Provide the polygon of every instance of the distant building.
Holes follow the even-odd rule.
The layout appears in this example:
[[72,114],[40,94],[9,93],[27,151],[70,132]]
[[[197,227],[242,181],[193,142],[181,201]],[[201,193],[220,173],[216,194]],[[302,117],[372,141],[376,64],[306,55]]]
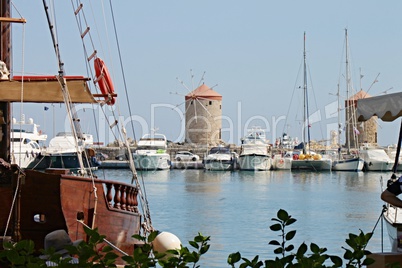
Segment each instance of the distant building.
[[[377,144],[377,117],[375,116],[364,122],[357,122],[356,115],[356,104],[358,100],[371,97],[370,95],[362,90],[359,91],[345,102],[345,117],[346,115],[345,122],[346,142],[345,146],[352,148],[358,148],[362,143]],[[355,128],[352,126],[356,126]],[[356,137],[357,139],[353,138]]]
[[204,84],[203,84],[185,96],[185,142],[213,146],[221,143],[222,113],[222,96]]

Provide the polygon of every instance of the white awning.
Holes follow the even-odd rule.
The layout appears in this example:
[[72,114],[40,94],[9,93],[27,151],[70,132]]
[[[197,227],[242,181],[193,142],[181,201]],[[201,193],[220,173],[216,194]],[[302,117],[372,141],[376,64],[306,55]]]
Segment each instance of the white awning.
[[376,116],[382,120],[388,122],[393,121],[402,115],[402,92],[390,94],[374,97],[359,99],[357,102],[357,115],[358,121],[364,121],[369,120],[372,116]]

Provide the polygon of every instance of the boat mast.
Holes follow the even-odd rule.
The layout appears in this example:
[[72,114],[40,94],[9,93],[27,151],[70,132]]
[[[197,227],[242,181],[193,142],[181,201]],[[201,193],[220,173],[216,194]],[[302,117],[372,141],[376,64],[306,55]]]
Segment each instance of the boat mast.
[[[0,6],[0,26],[1,30],[0,41],[0,60],[3,61],[10,71],[12,71],[11,52],[12,52],[11,41],[11,23],[24,23],[27,21],[24,19],[19,19],[11,18],[10,0],[2,0]],[[10,135],[11,129],[10,125],[11,117],[10,119],[11,111],[11,103],[6,101],[0,101],[0,158],[6,161],[6,162],[10,162]]]
[[303,120],[305,124],[305,125],[303,129],[303,137],[304,143],[303,150],[303,154],[306,154],[306,146],[305,142],[306,138],[306,127],[307,129],[307,141],[309,149],[310,151],[310,127],[309,118],[308,113],[309,115],[308,104],[307,81],[306,57],[306,34],[304,31],[304,38],[303,53],[304,81],[303,85],[304,99]]
[[346,123],[346,145],[349,153],[350,149],[350,122],[349,122],[351,118],[351,107],[349,97],[350,99],[350,84],[349,69],[348,42],[348,38],[347,29],[345,29],[345,45],[346,49],[345,53],[346,57],[346,63],[345,61],[346,66],[345,70],[346,88],[346,116],[347,114]]
[[341,142],[341,137],[342,129],[341,122],[341,118],[340,111],[341,113],[340,98],[340,86],[338,81],[338,86],[337,97],[338,105],[337,109],[338,117],[338,158],[340,161],[341,157],[341,147],[342,149]]

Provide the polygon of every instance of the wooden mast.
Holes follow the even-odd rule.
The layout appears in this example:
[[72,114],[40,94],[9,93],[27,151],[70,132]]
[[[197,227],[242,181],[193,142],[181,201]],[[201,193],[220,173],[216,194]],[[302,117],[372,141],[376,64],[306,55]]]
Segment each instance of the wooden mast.
[[[10,163],[10,102],[7,102],[0,100],[0,131],[1,129],[0,138],[0,158]],[[0,58],[6,65],[9,70],[12,70],[11,61],[11,25],[9,22],[1,21],[0,24],[1,31],[0,38]],[[10,0],[2,0],[0,8],[0,16],[4,18],[10,18]]]
[[[10,71],[13,69],[12,66],[11,54],[12,50],[11,43],[11,23],[24,23],[27,21],[22,18],[16,19],[11,17],[10,0],[1,0],[0,11],[0,27],[1,31],[0,38],[0,60],[2,60]],[[0,158],[8,162],[11,162],[10,155],[10,124],[11,120],[10,116],[11,112],[11,106],[9,101],[0,100]]]

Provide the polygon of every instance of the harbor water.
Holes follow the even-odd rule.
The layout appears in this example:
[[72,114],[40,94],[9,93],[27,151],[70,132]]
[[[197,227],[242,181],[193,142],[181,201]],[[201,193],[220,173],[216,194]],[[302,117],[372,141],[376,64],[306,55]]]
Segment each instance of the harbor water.
[[[274,246],[268,245],[269,241],[280,239],[278,232],[273,232],[269,228],[279,209],[285,209],[297,221],[286,230],[296,230],[296,236],[290,243],[297,247],[304,242],[309,246],[311,242],[328,249],[327,253],[342,257],[349,233],[358,234],[361,230],[365,233],[372,232],[375,226],[374,234],[367,248],[372,252],[390,251],[390,243],[380,219],[383,203],[380,199],[380,194],[392,173],[370,172],[312,172],[270,171],[262,172],[228,171],[180,170],[174,169],[162,171],[138,172],[140,183],[145,185],[145,193],[149,204],[153,226],[157,230],[170,232],[178,236],[183,245],[193,250],[188,242],[194,238],[199,232],[205,236],[210,236],[210,250],[202,258],[201,267],[229,267],[226,261],[230,253],[240,252],[244,258],[252,259],[258,254],[260,260],[275,258]],[[129,170],[110,170],[96,170],[98,176],[130,183],[131,178]]]

